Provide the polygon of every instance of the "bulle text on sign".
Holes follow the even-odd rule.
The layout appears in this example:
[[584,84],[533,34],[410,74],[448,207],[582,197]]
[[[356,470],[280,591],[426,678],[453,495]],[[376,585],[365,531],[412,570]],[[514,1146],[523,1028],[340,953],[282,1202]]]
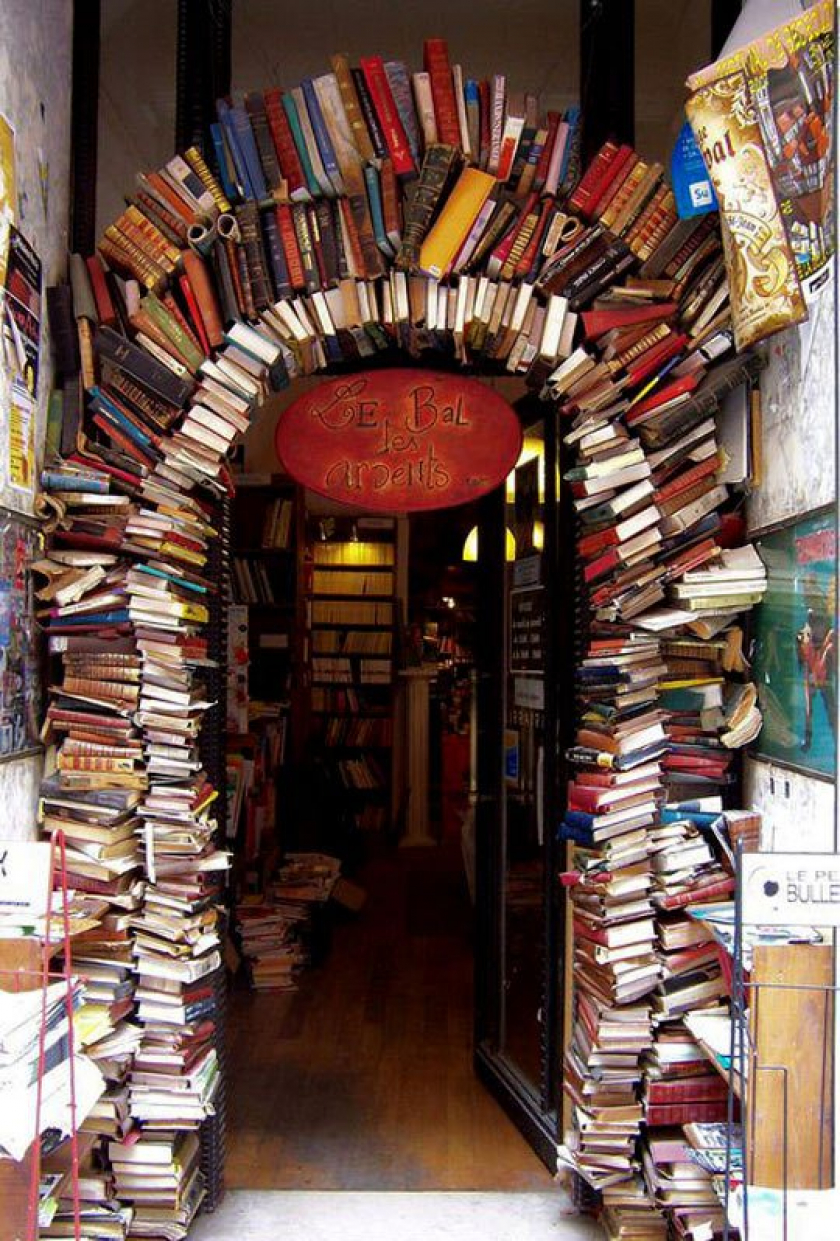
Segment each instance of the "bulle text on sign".
[[474,500],[497,487],[516,464],[522,445],[521,425],[515,412],[493,389],[476,380],[433,371],[396,368],[344,376],[323,383],[299,397],[280,415],[275,440],[276,451],[285,469],[298,482],[320,494],[363,509],[395,513],[446,508]]

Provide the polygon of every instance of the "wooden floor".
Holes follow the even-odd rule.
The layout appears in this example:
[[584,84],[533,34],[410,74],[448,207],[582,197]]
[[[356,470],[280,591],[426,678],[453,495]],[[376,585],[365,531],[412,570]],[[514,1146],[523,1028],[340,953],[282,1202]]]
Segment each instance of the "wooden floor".
[[359,917],[336,925],[327,962],[306,975],[297,994],[237,993],[231,999],[231,1136],[226,1178],[229,1187],[257,1189],[417,1189],[546,1190],[553,1180],[507,1118],[473,1075],[471,1061],[472,1013],[472,953],[469,906],[456,843],[433,850],[392,850],[370,861],[359,876],[370,896]]

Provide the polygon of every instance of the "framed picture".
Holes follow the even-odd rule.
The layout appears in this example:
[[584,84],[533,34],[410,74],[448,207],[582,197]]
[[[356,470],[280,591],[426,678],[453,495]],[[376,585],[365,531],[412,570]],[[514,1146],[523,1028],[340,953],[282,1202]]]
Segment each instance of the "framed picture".
[[768,589],[755,614],[754,671],[764,718],[763,728],[754,747],[757,755],[824,778],[835,777],[837,684],[836,519],[833,507],[795,520],[757,537],[757,545],[768,572]]

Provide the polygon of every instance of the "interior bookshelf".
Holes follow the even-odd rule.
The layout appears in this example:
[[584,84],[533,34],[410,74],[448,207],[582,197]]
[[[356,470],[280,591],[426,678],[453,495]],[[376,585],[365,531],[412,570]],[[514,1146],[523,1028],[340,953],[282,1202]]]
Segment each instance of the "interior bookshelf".
[[393,714],[397,621],[397,553],[396,520],[389,518],[365,517],[343,520],[309,518],[304,566],[305,632],[303,643],[309,695],[310,737],[322,747],[323,761],[337,795],[359,828],[385,828],[389,825],[392,782]]
[[262,879],[263,863],[288,845],[284,840],[281,808],[294,731],[293,676],[297,650],[297,566],[302,510],[298,487],[283,474],[240,475],[236,480],[236,493],[232,506],[231,569],[230,575],[232,647],[229,651],[228,766],[228,804],[240,867],[239,890],[259,889]]

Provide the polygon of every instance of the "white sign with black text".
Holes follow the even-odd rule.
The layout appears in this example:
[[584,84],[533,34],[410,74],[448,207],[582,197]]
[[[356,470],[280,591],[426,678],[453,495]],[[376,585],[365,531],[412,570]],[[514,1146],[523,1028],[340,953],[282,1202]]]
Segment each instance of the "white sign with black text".
[[743,922],[750,925],[831,926],[840,927],[840,854],[783,854],[758,853],[741,855],[741,883]]

